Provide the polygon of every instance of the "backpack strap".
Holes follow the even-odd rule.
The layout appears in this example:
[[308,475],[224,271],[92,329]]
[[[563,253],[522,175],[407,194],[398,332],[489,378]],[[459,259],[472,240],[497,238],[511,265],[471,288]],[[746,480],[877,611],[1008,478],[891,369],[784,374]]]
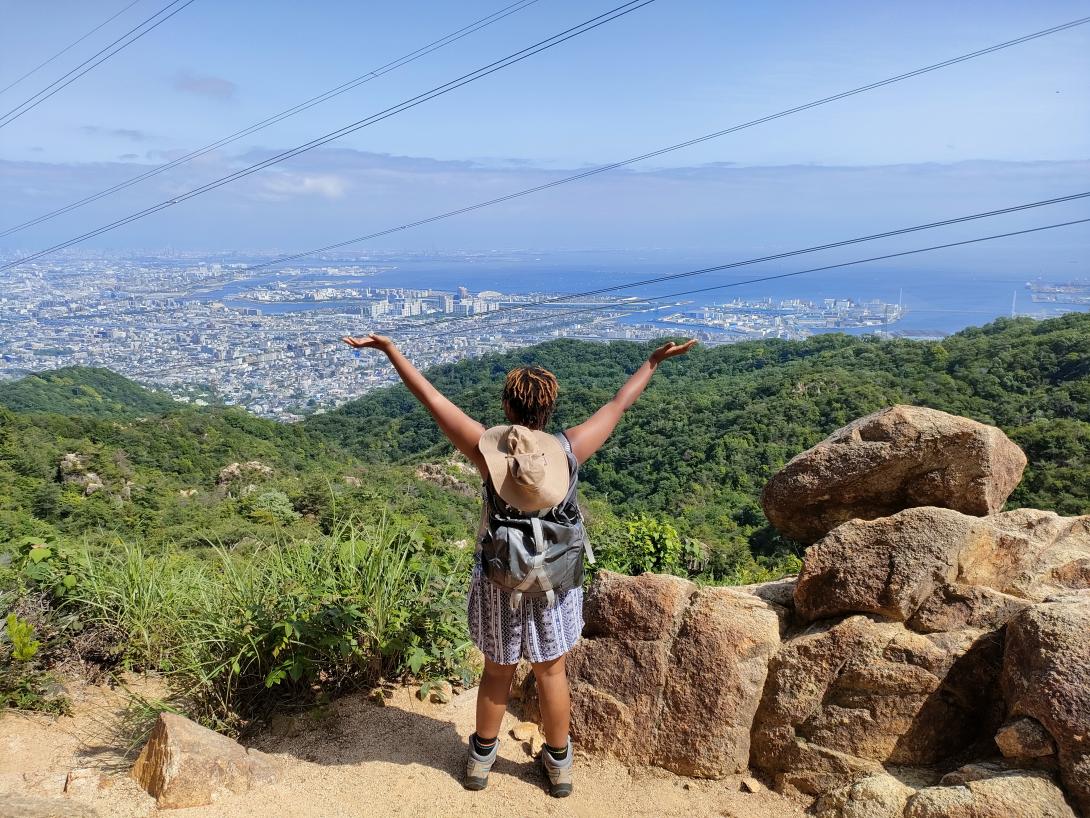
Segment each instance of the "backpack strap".
[[[565,433],[562,431],[555,435],[560,441],[567,455],[572,483],[572,488],[574,489],[577,478],[579,464],[577,459],[574,454],[570,441]],[[596,563],[595,557],[588,536],[584,541],[586,557],[591,565]],[[578,510],[578,504],[573,492],[571,499],[579,515],[580,521],[582,518],[581,511]]]
[[530,517],[536,552],[530,569],[523,580],[512,592],[510,596],[510,606],[512,610],[517,610],[523,596],[523,591],[528,589],[536,583],[546,594],[548,608],[553,607],[556,601],[555,594],[552,584],[544,568],[545,551],[542,547],[544,540],[540,517]]

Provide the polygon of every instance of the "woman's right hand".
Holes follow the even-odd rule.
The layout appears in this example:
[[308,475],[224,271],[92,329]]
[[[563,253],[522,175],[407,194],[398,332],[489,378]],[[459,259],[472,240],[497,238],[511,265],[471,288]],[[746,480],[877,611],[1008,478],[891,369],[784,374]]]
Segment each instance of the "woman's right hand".
[[665,359],[685,354],[698,343],[696,339],[691,339],[686,342],[679,345],[672,342],[668,342],[654,351],[650,357],[650,361],[656,365]]
[[385,336],[379,335],[371,332],[367,337],[357,337],[345,336],[341,339],[347,344],[355,349],[372,348],[387,353],[394,348],[394,344],[390,338]]

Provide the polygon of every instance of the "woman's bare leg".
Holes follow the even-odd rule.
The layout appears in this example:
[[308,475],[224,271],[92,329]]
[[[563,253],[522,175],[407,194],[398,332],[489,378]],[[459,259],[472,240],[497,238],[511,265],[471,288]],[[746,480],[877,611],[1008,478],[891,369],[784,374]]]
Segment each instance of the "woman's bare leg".
[[565,657],[561,656],[557,659],[532,665],[536,680],[545,737],[548,744],[556,748],[566,747],[570,728],[570,692],[566,672]]
[[511,685],[517,664],[503,665],[495,663],[486,658],[484,670],[478,691],[476,710],[476,732],[478,737],[487,741],[497,737],[510,695]]

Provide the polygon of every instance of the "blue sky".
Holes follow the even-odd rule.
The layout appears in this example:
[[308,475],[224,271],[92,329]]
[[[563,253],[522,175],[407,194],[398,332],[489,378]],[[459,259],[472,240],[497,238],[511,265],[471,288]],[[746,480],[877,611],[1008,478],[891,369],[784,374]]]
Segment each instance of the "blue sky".
[[[587,165],[615,160],[1088,14],[1087,2],[746,3],[700,0],[660,0],[614,23],[263,174],[103,236],[90,247],[303,248],[518,189]],[[671,247],[712,252],[774,243],[783,235],[849,235],[869,229],[1072,192],[1090,180],[1090,25],[654,160],[653,164],[382,242],[386,248],[501,247]],[[161,160],[202,145],[409,52],[505,5],[495,2],[300,3],[199,1],[0,132],[0,225],[6,227],[141,172]],[[434,54],[198,162],[45,225],[0,240],[0,250],[34,250],[205,182],[246,163],[356,120],[586,19],[616,3],[543,0]],[[125,2],[58,0],[48,3],[0,2],[0,87],[124,6]],[[0,96],[5,111],[166,3],[145,0],[60,60]],[[1058,219],[1090,215],[1083,204],[1055,212]]]

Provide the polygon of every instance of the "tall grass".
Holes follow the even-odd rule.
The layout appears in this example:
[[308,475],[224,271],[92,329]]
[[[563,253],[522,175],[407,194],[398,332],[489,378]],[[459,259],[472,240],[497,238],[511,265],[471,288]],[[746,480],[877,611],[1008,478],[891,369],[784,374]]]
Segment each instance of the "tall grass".
[[380,676],[410,669],[420,675],[449,675],[464,671],[468,650],[463,611],[467,556],[458,550],[428,551],[417,533],[396,521],[381,519],[375,522],[346,521],[325,538],[266,544],[244,555],[216,547],[202,557],[184,552],[149,553],[137,544],[124,544],[108,552],[83,546],[66,568],[78,578],[62,604],[78,609],[87,625],[115,632],[123,642],[132,665],[158,669],[193,715],[218,728],[231,730],[285,702],[313,703],[347,687],[371,684]]

